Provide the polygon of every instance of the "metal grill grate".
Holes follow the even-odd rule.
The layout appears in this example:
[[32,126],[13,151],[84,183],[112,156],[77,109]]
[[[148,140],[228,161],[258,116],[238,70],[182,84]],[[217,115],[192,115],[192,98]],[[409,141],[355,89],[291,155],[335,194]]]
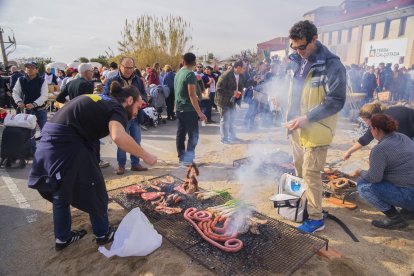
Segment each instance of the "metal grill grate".
[[[265,155],[260,159],[260,164],[255,164],[258,166],[258,170],[267,174],[272,175],[280,175],[284,173],[294,173],[294,167],[292,163],[293,162],[292,157],[288,153],[280,151],[275,152],[271,153]],[[237,168],[242,166],[249,165],[255,163],[255,158],[251,156],[246,158],[237,159],[233,161],[233,167]],[[256,163],[259,163],[257,160]]]
[[[153,211],[153,205],[136,197],[126,196],[121,192],[124,187],[109,192],[111,198],[128,210],[139,206],[153,224],[156,230],[176,246],[208,269],[220,275],[290,275],[302,265],[319,250],[329,244],[327,240],[316,236],[299,232],[296,228],[256,212],[253,214],[256,218],[269,220],[267,224],[259,226],[260,235],[246,234],[238,236],[244,243],[243,249],[236,253],[226,253],[204,241],[190,224],[184,220],[182,214],[174,215],[163,215]],[[179,205],[184,209],[191,207],[195,207],[200,210],[214,205],[223,204],[226,200],[220,197],[216,197],[204,201],[200,201],[189,195]],[[175,177],[175,185],[182,184],[182,180]],[[150,180],[160,179],[166,176],[161,176]]]

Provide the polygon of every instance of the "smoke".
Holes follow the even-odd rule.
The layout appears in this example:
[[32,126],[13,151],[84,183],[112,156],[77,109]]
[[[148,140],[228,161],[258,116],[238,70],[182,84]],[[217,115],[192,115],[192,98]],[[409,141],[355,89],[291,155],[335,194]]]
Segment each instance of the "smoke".
[[249,162],[243,165],[236,170],[236,177],[240,188],[239,193],[237,196],[241,203],[232,218],[230,226],[233,231],[244,229],[248,218],[251,217],[255,209],[254,203],[263,191],[272,188],[276,191],[277,189],[276,184],[279,180],[282,173],[275,168],[275,164],[283,164],[291,161],[289,154],[282,151],[276,147],[276,144],[271,144],[269,148],[264,148],[264,146],[260,144],[250,144],[248,150]]

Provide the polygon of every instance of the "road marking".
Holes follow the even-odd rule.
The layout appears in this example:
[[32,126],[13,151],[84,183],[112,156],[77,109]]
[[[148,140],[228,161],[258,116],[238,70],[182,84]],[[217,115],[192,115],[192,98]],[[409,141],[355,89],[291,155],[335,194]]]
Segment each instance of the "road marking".
[[38,214],[34,211],[24,196],[20,191],[17,186],[14,182],[13,180],[6,171],[3,171],[1,176],[7,187],[17,203],[18,203],[19,207],[24,211],[26,215],[26,219],[28,223],[32,223],[37,221]]

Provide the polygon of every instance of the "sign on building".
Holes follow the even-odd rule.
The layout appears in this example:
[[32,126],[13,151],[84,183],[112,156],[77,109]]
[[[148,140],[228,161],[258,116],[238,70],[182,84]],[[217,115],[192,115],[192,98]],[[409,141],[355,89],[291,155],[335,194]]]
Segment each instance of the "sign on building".
[[378,65],[380,62],[396,64],[403,64],[406,52],[407,46],[407,37],[402,39],[385,40],[377,41],[367,42],[365,46],[365,60],[368,65]]

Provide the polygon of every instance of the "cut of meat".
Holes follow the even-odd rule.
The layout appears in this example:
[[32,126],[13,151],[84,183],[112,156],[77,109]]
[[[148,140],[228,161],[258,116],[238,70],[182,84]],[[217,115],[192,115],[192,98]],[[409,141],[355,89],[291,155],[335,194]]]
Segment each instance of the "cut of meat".
[[145,201],[150,201],[158,198],[165,195],[165,192],[145,192],[147,193],[142,193],[141,195],[142,199],[147,200]]
[[122,190],[122,192],[128,195],[139,195],[139,194],[147,192],[146,190],[141,187],[143,186],[137,185],[133,186],[131,186],[126,188]]
[[155,208],[156,211],[168,214],[177,214],[182,212],[182,208],[177,207],[177,208],[170,207],[159,205]]

